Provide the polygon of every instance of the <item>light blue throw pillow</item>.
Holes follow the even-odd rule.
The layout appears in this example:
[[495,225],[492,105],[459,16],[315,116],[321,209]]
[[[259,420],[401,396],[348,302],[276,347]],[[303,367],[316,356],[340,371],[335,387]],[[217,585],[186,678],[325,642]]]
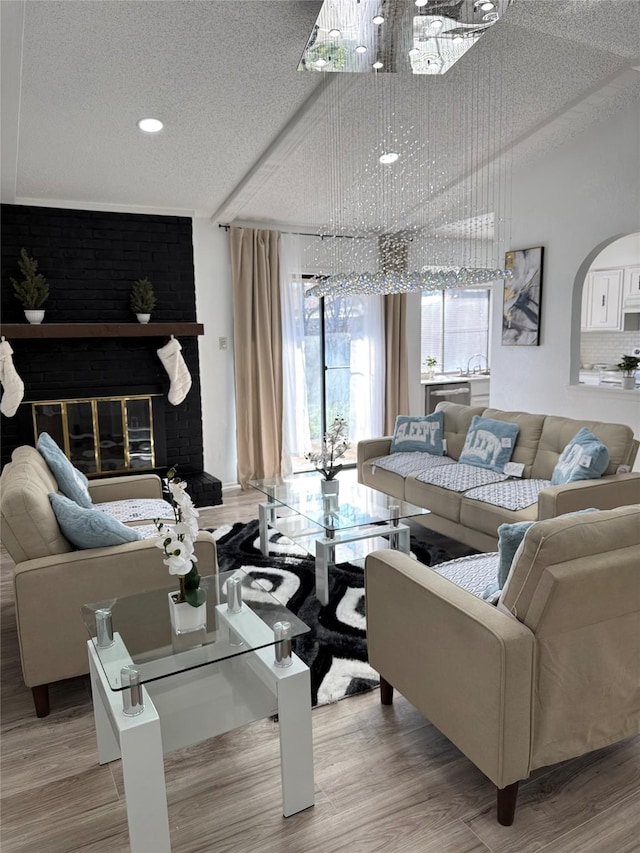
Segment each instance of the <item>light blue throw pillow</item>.
[[609,465],[610,457],[607,447],[587,428],[583,426],[565,447],[556,464],[551,479],[552,485],[557,485],[585,479],[597,479],[602,475]]
[[487,418],[475,415],[467,432],[464,446],[458,461],[496,471],[502,473],[505,465],[510,461],[519,431],[519,424]]
[[524,537],[526,532],[534,522],[532,521],[522,521],[524,522],[506,523],[501,524],[497,529],[499,541],[498,546],[499,558],[499,562],[497,583],[499,590],[503,589],[513,561],[516,552]]
[[91,508],[93,504],[87,487],[88,481],[85,475],[75,467],[48,433],[44,432],[38,437],[37,448],[45,460],[57,482],[60,490],[64,495],[82,507]]
[[105,513],[93,508],[89,509],[79,506],[74,501],[60,495],[51,493],[49,497],[53,510],[61,530],[65,537],[78,549],[86,549],[118,545],[138,540],[142,538],[135,528],[128,527]]
[[496,605],[500,597],[502,591],[497,581],[493,581],[487,586],[482,594],[481,598],[491,604]]
[[[499,540],[498,544],[499,560],[497,582],[496,586],[499,590],[503,589],[512,565],[516,552],[522,541],[527,531],[535,522],[531,521],[522,521],[524,522],[504,523],[498,527],[497,531]],[[597,508],[589,508],[565,514],[557,517],[566,517],[588,513],[597,512]],[[495,592],[492,584],[485,591],[485,595]]]
[[444,412],[437,412],[427,416],[397,416],[391,444],[390,452],[425,452],[438,456],[444,456],[443,436],[444,432]]

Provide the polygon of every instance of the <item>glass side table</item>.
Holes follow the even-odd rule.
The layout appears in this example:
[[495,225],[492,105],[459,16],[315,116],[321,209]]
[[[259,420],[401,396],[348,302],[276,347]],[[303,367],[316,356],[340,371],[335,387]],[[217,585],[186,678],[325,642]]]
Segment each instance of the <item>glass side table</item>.
[[289,816],[314,805],[310,678],[308,668],[291,650],[291,639],[307,632],[310,628],[241,570],[201,578],[207,597],[207,625],[198,631],[179,635],[172,632],[167,597],[169,588],[82,606],[82,615],[89,634],[88,651],[99,758],[100,765],[121,758],[132,853],[169,853],[171,848],[163,763],[163,754],[265,718],[278,714],[280,743],[283,814]]

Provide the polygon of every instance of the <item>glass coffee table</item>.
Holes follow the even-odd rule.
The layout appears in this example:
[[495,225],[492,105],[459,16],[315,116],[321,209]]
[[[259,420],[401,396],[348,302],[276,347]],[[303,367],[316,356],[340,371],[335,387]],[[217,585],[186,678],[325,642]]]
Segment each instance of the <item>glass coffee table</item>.
[[323,495],[320,476],[310,474],[248,481],[249,485],[267,496],[267,501],[259,505],[260,548],[263,555],[268,556],[270,526],[279,531],[315,557],[315,594],[322,604],[328,604],[328,578],[329,568],[339,563],[364,561],[366,554],[374,550],[387,547],[409,553],[410,541],[410,529],[402,520],[430,514],[428,510],[390,496],[346,478],[339,481],[338,495]]
[[241,570],[201,578],[201,587],[206,591],[207,627],[178,636],[171,627],[167,596],[172,587],[82,606],[82,615],[89,633],[88,654],[100,765],[121,758],[132,853],[168,853],[171,849],[163,760],[165,753],[277,714],[279,723],[283,815],[288,816],[314,805],[310,678],[308,668],[291,650],[291,639],[307,632],[309,627]]

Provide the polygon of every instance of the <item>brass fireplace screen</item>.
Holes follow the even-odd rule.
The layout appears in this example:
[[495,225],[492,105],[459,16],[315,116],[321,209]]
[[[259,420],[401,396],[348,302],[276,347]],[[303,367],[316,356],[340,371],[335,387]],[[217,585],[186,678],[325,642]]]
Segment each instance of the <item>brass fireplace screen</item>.
[[32,402],[32,412],[35,437],[46,431],[55,440],[76,467],[87,476],[135,470],[153,469],[156,465],[156,453],[154,438],[152,397],[159,395],[131,395],[133,396],[88,398]]

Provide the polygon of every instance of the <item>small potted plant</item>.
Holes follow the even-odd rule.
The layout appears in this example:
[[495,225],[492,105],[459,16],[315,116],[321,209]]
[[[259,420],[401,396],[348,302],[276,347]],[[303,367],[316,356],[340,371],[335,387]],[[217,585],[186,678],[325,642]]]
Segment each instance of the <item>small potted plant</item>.
[[342,464],[336,464],[337,460],[343,457],[350,445],[348,438],[348,425],[344,418],[338,416],[334,420],[332,426],[325,434],[320,451],[311,451],[305,454],[305,458],[313,464],[323,477],[321,487],[324,494],[337,494],[339,484],[336,478],[337,473],[343,468]]
[[136,315],[138,322],[144,324],[149,323],[151,312],[155,306],[157,301],[154,295],[152,283],[146,278],[135,281],[131,293],[130,305],[132,310]]
[[10,279],[15,292],[15,296],[23,306],[26,319],[32,324],[41,324],[45,313],[41,307],[49,296],[49,286],[44,276],[38,272],[38,263],[36,259],[29,256],[25,248],[22,248],[18,266],[24,278],[21,282],[13,278]]
[[624,354],[617,366],[622,373],[622,389],[631,390],[635,388],[636,381],[635,374],[640,364],[640,358],[632,355],[628,355]]
[[432,379],[434,375],[436,367],[438,363],[436,357],[428,357],[423,361],[423,365],[425,368],[425,374],[428,379]]

